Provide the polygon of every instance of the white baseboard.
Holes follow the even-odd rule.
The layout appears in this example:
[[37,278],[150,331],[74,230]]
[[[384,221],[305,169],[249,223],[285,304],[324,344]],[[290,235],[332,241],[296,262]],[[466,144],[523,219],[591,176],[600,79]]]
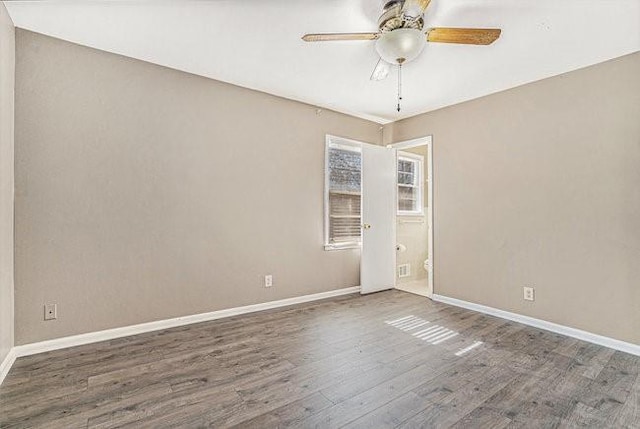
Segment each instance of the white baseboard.
[[169,319],[94,332],[65,337],[34,343],[16,346],[12,350],[15,358],[55,350],[119,338],[149,332],[186,325],[271,309],[355,293],[360,292],[360,287],[356,286],[297,297],[239,307]]
[[627,342],[607,337],[570,327],[539,319],[506,311],[441,295],[433,294],[432,299],[436,301],[506,319],[571,337],[585,341],[635,355],[640,356],[640,345]]
[[7,355],[4,359],[0,364],[0,386],[8,373],[12,366],[15,361],[16,357],[15,348],[11,348]]

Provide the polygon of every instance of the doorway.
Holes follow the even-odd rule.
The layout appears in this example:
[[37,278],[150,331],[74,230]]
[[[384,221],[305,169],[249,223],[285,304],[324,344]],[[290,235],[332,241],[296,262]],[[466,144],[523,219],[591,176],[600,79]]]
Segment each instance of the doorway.
[[394,144],[384,147],[327,135],[325,158],[325,250],[360,249],[360,292],[364,294],[395,288],[430,297],[433,291],[432,164],[431,136]]
[[401,290],[423,296],[431,297],[433,293],[433,172],[432,136],[425,137],[392,144],[386,147],[396,149],[397,163],[397,215],[395,220],[396,240],[396,273],[395,288]]

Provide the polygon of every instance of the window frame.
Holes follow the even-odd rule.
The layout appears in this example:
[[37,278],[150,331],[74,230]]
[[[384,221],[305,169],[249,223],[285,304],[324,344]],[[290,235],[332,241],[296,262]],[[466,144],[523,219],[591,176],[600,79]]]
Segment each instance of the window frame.
[[[397,216],[424,216],[424,156],[408,152],[398,150],[397,154],[396,173],[397,202],[396,202]],[[398,180],[399,168],[398,168],[400,160],[412,162],[417,164],[417,178],[414,182],[418,185],[411,186],[400,184]],[[417,204],[418,210],[400,210],[400,187],[413,187],[418,189]]]
[[[325,142],[324,183],[324,250],[329,251],[335,250],[360,249],[362,245],[362,236],[359,241],[339,243],[330,243],[330,208],[329,210],[330,188],[329,153],[330,148],[336,148],[358,152],[362,157],[362,143],[357,141],[330,135],[326,135]],[[360,189],[361,209],[362,211],[362,163],[361,165],[361,176]]]

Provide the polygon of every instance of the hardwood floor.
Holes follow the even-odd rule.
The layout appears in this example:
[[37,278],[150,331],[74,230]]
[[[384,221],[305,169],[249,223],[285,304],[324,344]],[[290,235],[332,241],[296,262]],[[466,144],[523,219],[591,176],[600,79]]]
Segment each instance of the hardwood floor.
[[283,427],[357,428],[416,427],[494,428],[511,427],[640,427],[640,358],[545,331],[439,303],[409,293],[390,291],[361,297],[353,295],[283,309],[235,317],[20,358],[0,388],[0,428],[28,427],[67,428],[156,427],[219,427],[260,428]]

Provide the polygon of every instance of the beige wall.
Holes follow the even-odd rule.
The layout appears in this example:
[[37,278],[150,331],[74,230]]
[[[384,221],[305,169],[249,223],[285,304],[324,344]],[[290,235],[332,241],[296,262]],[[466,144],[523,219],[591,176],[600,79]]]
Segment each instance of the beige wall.
[[[315,107],[76,45],[18,29],[17,34],[16,133],[16,344],[22,344],[75,334],[331,290],[359,285],[359,253],[354,250],[328,252],[323,250],[323,173],[325,133],[379,144],[380,125],[326,110],[317,115]],[[58,303],[58,321],[43,322],[44,302]],[[274,288],[263,288],[263,275],[274,274]]]
[[0,2],[0,363],[2,362],[13,345],[14,339],[14,293],[13,270],[14,200],[14,99],[15,33],[14,27],[4,5]]
[[[435,293],[531,316],[623,340],[640,344],[640,52],[625,57],[472,101],[401,121],[385,129],[385,138],[398,141],[433,133],[434,144]],[[523,285],[533,285],[536,291],[535,303],[522,300]]]
[[[354,251],[322,251],[323,153],[325,132],[378,144],[379,125],[326,110],[318,115],[314,107],[83,47],[20,30],[17,34],[16,175],[16,344],[358,285],[358,253]],[[640,344],[640,120],[640,53],[385,126],[384,143],[434,134],[435,292],[547,320]],[[59,303],[58,321],[42,322],[44,302]],[[536,286],[536,302],[522,301],[522,285]],[[262,275],[274,274],[275,287],[262,288]]]

